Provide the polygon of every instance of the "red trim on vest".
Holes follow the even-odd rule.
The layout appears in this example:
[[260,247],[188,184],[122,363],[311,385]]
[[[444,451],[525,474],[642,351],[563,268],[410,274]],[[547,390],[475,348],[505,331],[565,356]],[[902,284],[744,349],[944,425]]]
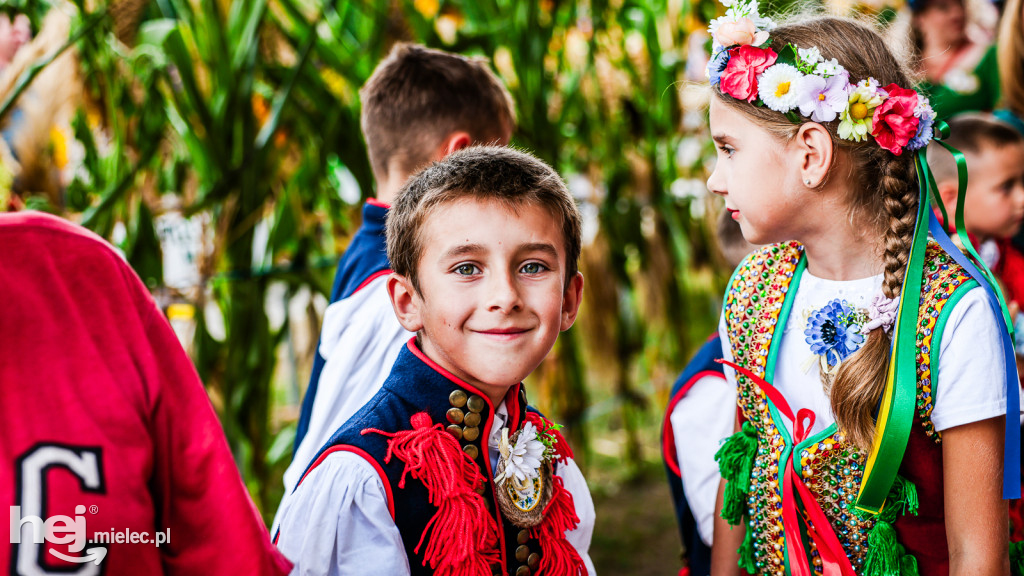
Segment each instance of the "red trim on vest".
[[379,277],[388,275],[392,273],[392,270],[388,269],[385,269],[372,274],[363,281],[353,292],[353,294],[357,293]]
[[391,205],[387,203],[383,202],[376,198],[369,198],[366,200],[366,204],[367,204],[379,207],[386,209],[390,209]]
[[384,486],[387,497],[387,501],[389,512],[393,520],[395,519],[393,492],[389,481],[385,473],[379,463],[366,452],[358,447],[347,445],[338,445],[330,448],[320,455],[303,475],[296,486],[300,485],[307,475],[320,464],[331,454],[337,452],[349,452],[360,456],[373,466],[377,472]]
[[697,373],[686,382],[680,389],[670,400],[667,407],[662,432],[662,446],[663,456],[668,467],[674,474],[681,477],[681,473],[678,462],[678,456],[675,449],[674,434],[670,419],[671,414],[678,403],[689,391],[696,382],[702,378],[707,377],[717,377],[725,381],[725,376],[720,372],[712,370],[705,370]]
[[[465,388],[481,397],[490,409],[489,416],[483,424],[482,430],[489,432],[492,426],[495,409],[488,396],[439,365],[423,353],[416,343],[415,335],[408,341],[407,346],[413,354],[435,371],[459,386]],[[493,510],[499,527],[498,532],[502,565],[506,565],[507,560],[506,555],[503,522],[496,496],[492,490]],[[486,447],[486,439],[482,443],[485,449],[481,450],[484,463],[485,473],[488,479],[493,482],[493,469],[491,464],[489,451]],[[516,406],[518,406],[518,387],[521,383],[510,388],[510,393],[513,389],[516,393],[515,400]],[[518,411],[509,414],[511,419],[518,420]]]
[[[487,404],[493,414],[495,409],[489,397],[474,386],[467,383],[447,370],[425,355],[416,343],[416,337],[414,336],[408,341],[407,345],[411,352],[430,367],[454,383],[480,396]],[[510,391],[514,389],[518,393],[517,383],[516,387],[510,388]],[[518,396],[515,401],[518,402]],[[510,416],[514,416],[510,412]]]

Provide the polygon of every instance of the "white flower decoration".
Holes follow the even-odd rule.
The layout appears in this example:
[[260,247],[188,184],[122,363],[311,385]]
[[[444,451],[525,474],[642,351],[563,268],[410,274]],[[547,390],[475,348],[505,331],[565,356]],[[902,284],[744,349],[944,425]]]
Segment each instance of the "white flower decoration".
[[766,106],[773,110],[784,113],[788,112],[799,105],[799,92],[797,88],[803,74],[796,68],[787,64],[776,64],[766,69],[764,73],[758,79],[759,96]]
[[845,72],[845,68],[838,63],[837,59],[834,58],[830,60],[823,60],[815,66],[815,74],[825,77],[837,76]]
[[513,446],[509,444],[507,438],[507,430],[503,430],[503,437],[500,449],[504,466],[503,472],[493,479],[496,484],[514,478],[521,483],[539,477],[545,446],[539,439],[536,427],[532,423],[528,422],[523,425]]
[[810,64],[814,64],[823,60],[819,50],[817,47],[813,47],[806,49],[798,48],[798,53],[801,60],[805,63]]

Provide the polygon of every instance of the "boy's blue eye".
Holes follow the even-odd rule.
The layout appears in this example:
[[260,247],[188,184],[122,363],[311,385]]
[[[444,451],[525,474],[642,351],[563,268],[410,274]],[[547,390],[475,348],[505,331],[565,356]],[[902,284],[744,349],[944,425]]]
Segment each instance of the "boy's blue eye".
[[727,157],[731,157],[735,149],[729,146],[723,145],[718,147]]
[[543,264],[536,262],[531,262],[526,264],[521,268],[521,272],[528,274],[537,274],[547,269]]
[[470,264],[462,264],[457,266],[454,273],[461,275],[471,275],[477,272],[477,266]]

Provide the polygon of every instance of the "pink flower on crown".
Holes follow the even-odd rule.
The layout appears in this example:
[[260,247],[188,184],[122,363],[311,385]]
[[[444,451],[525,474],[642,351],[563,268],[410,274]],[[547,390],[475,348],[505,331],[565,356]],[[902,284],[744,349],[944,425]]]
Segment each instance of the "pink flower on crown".
[[717,26],[714,35],[714,39],[723,46],[746,45],[759,45],[768,39],[769,35],[768,31],[758,31],[754,22],[748,17],[742,17],[735,20],[723,22]]
[[904,146],[916,135],[920,119],[913,114],[918,103],[918,93],[911,89],[901,88],[895,84],[890,84],[883,89],[888,93],[888,98],[875,109],[872,121],[872,135],[881,147],[897,155],[901,154]]
[[731,49],[729,62],[720,77],[720,88],[722,92],[735,98],[752,102],[758,98],[758,85],[757,76],[770,66],[774,64],[778,56],[776,52],[770,48],[758,48],[748,45],[745,45]]

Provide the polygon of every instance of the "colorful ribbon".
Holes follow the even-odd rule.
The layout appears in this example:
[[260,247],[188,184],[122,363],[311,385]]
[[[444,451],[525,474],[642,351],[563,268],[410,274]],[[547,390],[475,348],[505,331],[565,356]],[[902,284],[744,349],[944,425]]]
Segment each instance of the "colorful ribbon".
[[[805,529],[808,537],[815,545],[822,563],[822,576],[856,576],[843,547],[814,496],[803,482],[793,465],[793,453],[796,447],[809,437],[815,420],[815,413],[808,409],[802,409],[794,416],[792,409],[781,393],[762,378],[732,362],[720,359],[716,362],[728,365],[757,384],[775,406],[793,425],[793,446],[783,467],[783,483],[782,488],[783,524],[787,557],[791,576],[811,576],[815,574],[809,563],[809,556],[805,547],[801,527]],[[803,523],[797,504],[798,500],[805,515]]]
[[[943,249],[985,289],[994,311],[1003,318],[1007,326],[1002,342],[1006,364],[1007,415],[1004,448],[1004,499],[1020,498],[1020,430],[1018,426],[1019,398],[1013,349],[1013,326],[997,282],[977,253],[966,234],[963,218],[963,211],[967,182],[966,160],[961,152],[940,141],[939,143],[953,154],[958,170],[958,200],[955,216],[956,231],[968,255],[956,247],[936,220],[928,205],[933,196],[947,223],[948,217],[927,163],[925,149],[918,151],[915,160],[919,183],[919,200],[914,237],[900,298],[900,307],[892,340],[891,356],[885,388],[880,402],[873,445],[868,457],[856,505],[858,509],[877,514],[882,507],[902,462],[914,417],[917,384],[916,333],[923,276],[924,257],[929,231]],[[948,136],[949,128],[944,122],[937,122],[937,141]]]

